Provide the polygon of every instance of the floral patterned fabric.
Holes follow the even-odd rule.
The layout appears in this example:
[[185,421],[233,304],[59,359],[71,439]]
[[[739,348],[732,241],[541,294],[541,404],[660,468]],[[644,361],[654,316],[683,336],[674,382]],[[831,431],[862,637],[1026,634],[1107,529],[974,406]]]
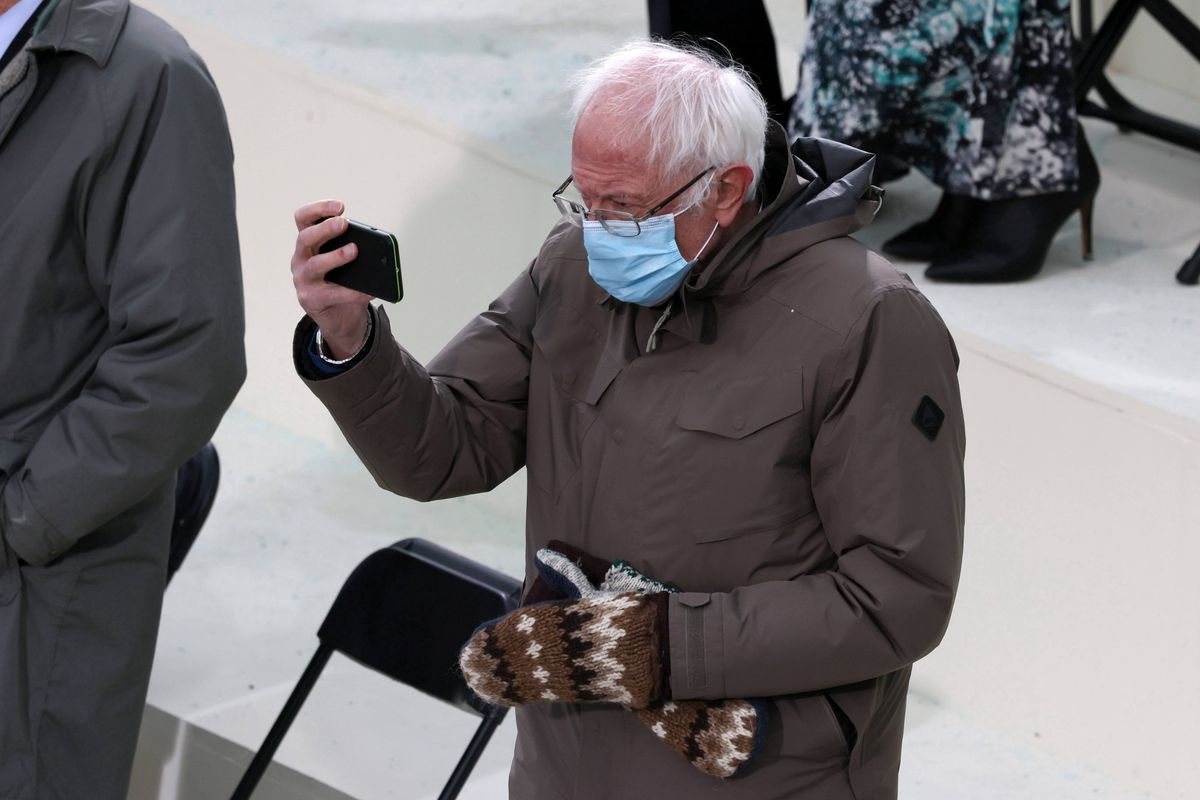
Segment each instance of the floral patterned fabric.
[[1077,187],[1076,130],[1068,0],[812,0],[808,38],[801,57],[799,83],[789,122],[790,136],[822,136],[897,158],[914,166],[950,193],[989,199],[1073,190]]

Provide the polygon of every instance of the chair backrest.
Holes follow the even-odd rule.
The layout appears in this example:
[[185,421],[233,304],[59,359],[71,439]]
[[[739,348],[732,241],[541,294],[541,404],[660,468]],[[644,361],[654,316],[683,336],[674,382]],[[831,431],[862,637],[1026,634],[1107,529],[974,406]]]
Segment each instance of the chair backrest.
[[371,554],[350,574],[317,634],[322,643],[367,666],[464,710],[483,715],[490,710],[467,687],[457,666],[458,651],[479,625],[516,609],[520,603],[522,582],[423,539],[410,538]]
[[171,535],[167,579],[168,583],[182,563],[195,540],[212,507],[219,484],[220,470],[219,459],[214,445],[210,441],[179,468],[177,475],[175,494],[175,509]]

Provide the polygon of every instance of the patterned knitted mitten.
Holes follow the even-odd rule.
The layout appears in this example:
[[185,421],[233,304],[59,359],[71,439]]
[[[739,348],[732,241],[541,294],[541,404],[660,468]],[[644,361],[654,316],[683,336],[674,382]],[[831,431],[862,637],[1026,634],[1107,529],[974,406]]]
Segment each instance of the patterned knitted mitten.
[[[645,725],[669,747],[677,752],[706,774],[721,778],[733,777],[754,755],[765,733],[769,706],[766,702],[740,699],[660,701],[636,712]],[[606,562],[560,541],[551,541],[548,547],[538,551],[534,560],[540,574],[531,590],[531,598],[562,597],[600,597],[619,591],[647,594],[680,592],[679,587],[646,576],[624,561]],[[663,649],[664,674],[669,675],[669,656]]]
[[645,725],[670,748],[680,754],[701,771],[716,778],[733,778],[756,752],[765,734],[768,708],[766,702],[738,699],[665,701],[656,703],[635,712]]
[[508,706],[552,702],[609,702],[642,709],[663,696],[665,681],[660,653],[660,631],[665,631],[666,595],[615,594],[597,597],[555,601],[524,607],[480,627],[460,652],[460,666],[469,686],[484,700],[495,705]]

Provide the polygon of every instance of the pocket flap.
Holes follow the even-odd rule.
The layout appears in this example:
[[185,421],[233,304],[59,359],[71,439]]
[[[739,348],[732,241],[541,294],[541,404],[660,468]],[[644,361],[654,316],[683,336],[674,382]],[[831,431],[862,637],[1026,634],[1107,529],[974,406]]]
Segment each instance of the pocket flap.
[[734,439],[741,439],[771,424],[800,411],[804,408],[802,369],[797,368],[774,373],[731,380],[711,388],[698,388],[688,391],[675,422],[683,429],[706,432]]
[[557,305],[538,316],[532,330],[534,342],[544,355],[557,387],[568,396],[594,406],[623,367],[605,353],[601,332],[567,308]]

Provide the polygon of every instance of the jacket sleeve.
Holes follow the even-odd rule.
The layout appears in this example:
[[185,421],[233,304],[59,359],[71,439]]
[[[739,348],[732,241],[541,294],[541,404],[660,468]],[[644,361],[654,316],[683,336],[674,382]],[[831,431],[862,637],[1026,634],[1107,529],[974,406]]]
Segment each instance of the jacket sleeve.
[[345,437],[380,486],[397,494],[424,501],[489,491],[524,466],[527,396],[537,292],[530,269],[522,273],[485,312],[474,319],[425,368],[393,339],[386,314],[374,308],[374,334],[364,359],[346,372],[315,381],[301,360],[307,357],[301,344],[309,341],[312,322],[306,318],[297,330],[295,353],[297,369],[315,395],[326,405]]
[[176,469],[209,439],[245,377],[243,306],[230,141],[219,94],[198,58],[185,50],[156,65],[152,76],[136,87],[106,85],[105,124],[108,149],[80,201],[80,222],[85,243],[87,276],[105,321],[96,364],[77,397],[54,416],[0,496],[0,528],[12,549],[34,566],[54,558],[173,478]]
[[[687,593],[673,597],[670,612],[671,684],[675,698],[762,697],[825,689],[885,675],[920,659],[938,644],[948,623],[960,569],[964,515],[964,430],[957,376],[957,354],[950,335],[926,299],[914,290],[891,288],[876,296],[849,334],[831,378],[825,382],[824,415],[815,434],[811,464],[814,501],[835,560],[827,571],[710,594]],[[932,441],[914,415],[927,395],[945,414]]]

